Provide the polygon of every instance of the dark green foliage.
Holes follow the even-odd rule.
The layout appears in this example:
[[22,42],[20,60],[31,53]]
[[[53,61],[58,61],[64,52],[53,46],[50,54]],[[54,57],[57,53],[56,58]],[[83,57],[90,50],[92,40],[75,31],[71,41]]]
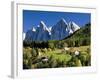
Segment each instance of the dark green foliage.
[[75,33],[68,37],[64,39],[64,43],[65,41],[67,43],[69,47],[77,47],[81,46],[90,45],[91,39],[91,27],[90,23],[89,23],[84,26],[84,27],[77,31]]
[[49,48],[54,49],[55,47],[54,42],[53,44],[52,42],[48,44]]
[[79,58],[81,61],[83,66],[90,66],[91,64],[91,56],[88,50],[86,51],[88,52],[82,52],[79,57]]
[[49,68],[49,64],[46,62],[39,62],[38,64],[37,62],[36,68]]
[[50,69],[51,68],[55,68],[57,65],[57,60],[52,56],[51,55],[48,61]]
[[26,47],[30,46],[31,48],[35,47],[33,48],[48,48],[48,41],[45,42],[41,41],[30,41],[32,42],[27,41],[23,41],[23,46]]
[[70,67],[72,67],[76,66],[76,62],[78,59],[78,57],[74,55],[72,55],[72,59],[66,64]]
[[23,69],[31,69],[32,68],[32,64],[35,63],[39,62],[38,58],[37,60],[38,53],[38,49],[36,48],[37,49],[33,48],[32,51],[28,52],[24,52],[23,55]]

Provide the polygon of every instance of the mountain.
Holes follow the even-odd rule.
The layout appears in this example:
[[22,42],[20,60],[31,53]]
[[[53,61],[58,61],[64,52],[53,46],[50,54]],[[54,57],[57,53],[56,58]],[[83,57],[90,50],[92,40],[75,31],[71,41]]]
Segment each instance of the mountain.
[[69,22],[69,26],[71,27],[69,27],[72,32],[74,32],[78,30],[79,29],[81,28],[74,22]]
[[74,22],[70,22],[68,23],[64,20],[66,19],[61,19],[57,24],[52,27],[51,34],[52,34],[51,39],[54,40],[61,40],[70,35],[71,34],[72,34],[76,31],[80,29],[80,27],[76,24]]
[[27,31],[25,39],[27,41],[41,41],[56,40],[61,40],[68,36],[72,34],[81,28],[76,24],[77,23],[71,22],[67,23],[65,19],[61,19],[61,20],[57,22],[54,26],[50,27],[47,27],[45,23],[42,21],[40,23],[36,29],[33,27],[33,29]]
[[57,24],[52,27],[51,34],[52,34],[51,39],[54,40],[60,40],[64,38],[69,35],[68,29],[69,31],[67,22],[63,19],[62,19],[58,22],[57,23]]
[[78,30],[71,35],[63,39],[63,41],[67,42],[69,46],[79,46],[90,45],[91,39],[91,24],[89,23],[87,24],[83,27]]
[[36,37],[36,29],[33,27],[32,29],[27,31],[25,38],[26,41],[34,41]]
[[50,37],[51,33],[49,29],[47,28],[46,24],[42,21],[41,20],[39,27],[38,27],[36,32],[36,36],[35,40],[39,41],[42,40],[40,41],[45,41],[50,40]]

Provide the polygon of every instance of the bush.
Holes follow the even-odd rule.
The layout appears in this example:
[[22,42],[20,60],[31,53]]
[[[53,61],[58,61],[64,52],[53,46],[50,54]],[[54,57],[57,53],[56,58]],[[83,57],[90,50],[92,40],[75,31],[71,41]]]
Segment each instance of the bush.
[[87,66],[91,65],[91,57],[90,53],[84,52],[82,52],[79,57],[80,61],[81,59],[82,66]]
[[49,43],[48,45],[50,49],[51,48],[53,51],[55,47],[54,43],[50,42]]
[[49,67],[53,68],[56,67],[57,63],[57,62],[52,54],[49,58],[48,63],[49,63]]
[[69,61],[67,64],[68,67],[72,67],[76,66],[75,62],[73,61]]
[[76,60],[76,66],[81,67],[82,65],[81,60],[77,59],[79,60]]
[[35,51],[37,50],[33,48],[32,51],[32,57],[36,57],[38,55],[38,51]]
[[36,64],[35,68],[49,68],[49,64],[46,62],[40,62]]

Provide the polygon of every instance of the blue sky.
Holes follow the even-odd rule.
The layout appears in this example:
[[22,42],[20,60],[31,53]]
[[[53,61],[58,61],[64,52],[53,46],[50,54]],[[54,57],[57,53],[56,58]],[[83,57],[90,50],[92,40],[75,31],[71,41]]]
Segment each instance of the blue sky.
[[47,26],[52,26],[57,23],[57,22],[63,18],[68,22],[73,21],[80,26],[83,26],[87,23],[91,21],[91,14],[89,13],[82,13],[68,12],[58,12],[44,11],[39,11],[27,10],[23,10],[23,32],[28,32],[26,31],[33,28],[31,27],[37,27],[40,23],[40,21],[44,21]]

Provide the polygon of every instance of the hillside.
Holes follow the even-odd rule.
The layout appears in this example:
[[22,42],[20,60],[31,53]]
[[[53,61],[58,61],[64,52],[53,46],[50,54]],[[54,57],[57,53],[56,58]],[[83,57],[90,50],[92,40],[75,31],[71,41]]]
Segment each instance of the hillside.
[[90,45],[91,39],[91,25],[89,23],[84,26],[84,27],[77,31],[73,34],[69,36],[62,40],[65,42],[67,42],[68,46],[79,46]]

